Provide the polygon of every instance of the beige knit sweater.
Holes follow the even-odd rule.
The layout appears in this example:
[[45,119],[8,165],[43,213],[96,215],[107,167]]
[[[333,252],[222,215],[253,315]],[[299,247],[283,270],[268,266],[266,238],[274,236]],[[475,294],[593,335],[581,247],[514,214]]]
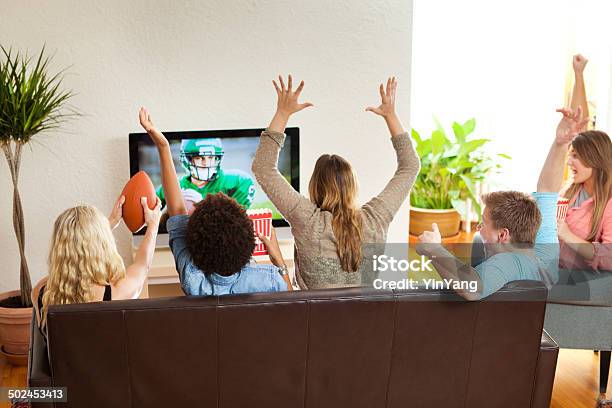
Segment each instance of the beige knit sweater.
[[372,248],[371,243],[385,244],[388,226],[401,205],[408,195],[420,168],[420,163],[409,136],[405,133],[393,136],[391,140],[397,156],[397,170],[382,192],[361,207],[364,250],[360,268],[354,272],[347,272],[341,269],[332,228],[332,213],[321,210],[307,198],[296,192],[278,170],[277,165],[280,150],[283,146],[285,138],[283,132],[263,131],[252,166],[252,170],[260,186],[290,225],[295,241],[297,252],[296,264],[299,268],[298,280],[302,289],[310,289],[349,286],[370,285],[374,277],[371,268],[372,261],[364,247]]

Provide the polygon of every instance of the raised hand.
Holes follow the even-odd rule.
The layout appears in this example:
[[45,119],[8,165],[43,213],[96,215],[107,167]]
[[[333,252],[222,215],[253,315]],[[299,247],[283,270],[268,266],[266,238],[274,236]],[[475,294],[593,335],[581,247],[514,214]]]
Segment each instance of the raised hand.
[[562,113],[563,116],[557,127],[555,143],[559,145],[568,145],[577,135],[577,134],[586,129],[589,119],[588,117],[583,118],[581,107],[578,107],[575,112],[567,108],[558,109],[555,111]]
[[565,220],[558,220],[557,222],[557,226],[558,238],[562,241],[566,242],[570,241],[573,234],[569,228]]
[[383,117],[387,118],[392,115],[395,115],[395,98],[397,86],[397,81],[395,77],[391,77],[387,79],[386,89],[381,82],[379,89],[381,100],[381,104],[377,107],[367,107],[366,110],[374,113]]
[[150,209],[148,205],[146,197],[141,197],[141,204],[143,208],[144,214],[145,223],[148,227],[152,227],[156,228],[159,224],[161,216],[161,200],[156,196],[156,203],[154,209]]
[[269,240],[264,234],[258,234],[259,239],[263,242],[266,247],[268,251],[269,255],[271,261],[275,266],[280,267],[285,264],[280,247],[277,240],[276,234],[274,229],[272,229],[272,234]]
[[117,227],[121,219],[122,215],[122,207],[125,202],[125,196],[121,195],[118,199],[113,208],[111,213],[108,218],[111,229],[113,229]]
[[428,244],[438,244],[442,242],[440,232],[436,223],[432,223],[432,231],[424,231],[418,238],[419,243]]
[[144,130],[148,132],[155,127],[151,119],[148,109],[143,106],[139,110],[139,119],[140,123]]
[[308,102],[304,103],[299,103],[298,100],[301,93],[304,87],[304,81],[301,81],[297,89],[293,90],[293,80],[291,75],[288,75],[288,81],[286,87],[282,76],[280,74],[278,78],[280,85],[274,80],[272,81],[277,93],[277,113],[283,114],[289,116],[308,107],[314,106],[313,104]]
[[168,141],[163,134],[156,129],[151,119],[149,112],[145,107],[141,107],[139,111],[139,119],[140,123],[143,128],[149,135],[157,147],[166,147],[170,145]]
[[432,223],[432,231],[425,231],[420,235],[418,237],[418,242],[415,248],[417,253],[420,255],[431,256],[435,246],[431,244],[441,244],[442,241],[440,232],[436,223]]
[[572,62],[573,68],[575,73],[580,74],[583,72],[588,61],[585,57],[580,54],[578,54],[573,56]]

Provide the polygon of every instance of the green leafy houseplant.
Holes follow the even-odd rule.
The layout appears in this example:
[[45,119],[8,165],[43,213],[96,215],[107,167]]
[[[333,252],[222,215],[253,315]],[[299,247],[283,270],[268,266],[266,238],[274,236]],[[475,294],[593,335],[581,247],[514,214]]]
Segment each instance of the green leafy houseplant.
[[489,155],[482,147],[491,140],[482,138],[470,139],[477,123],[473,118],[461,124],[454,121],[452,125],[454,140],[448,137],[442,126],[437,121],[437,127],[428,139],[422,139],[417,131],[412,130],[412,136],[416,143],[416,150],[421,161],[421,169],[414,183],[410,198],[411,206],[426,209],[454,209],[465,216],[466,208],[465,203],[466,199],[471,198],[475,210],[480,218],[481,210],[476,190],[477,182],[484,182],[491,173],[498,171],[501,167],[496,158],[511,159],[506,154]]
[[50,60],[43,48],[36,60],[1,46],[0,59],[0,146],[9,167],[13,188],[13,225],[18,245],[20,258],[20,300],[23,307],[31,307],[31,281],[25,251],[25,236],[24,217],[18,184],[23,147],[30,142],[34,136],[44,131],[56,128],[69,117],[79,114],[65,106],[67,100],[73,96],[72,92],[62,90],[63,70],[53,75],[48,73]]

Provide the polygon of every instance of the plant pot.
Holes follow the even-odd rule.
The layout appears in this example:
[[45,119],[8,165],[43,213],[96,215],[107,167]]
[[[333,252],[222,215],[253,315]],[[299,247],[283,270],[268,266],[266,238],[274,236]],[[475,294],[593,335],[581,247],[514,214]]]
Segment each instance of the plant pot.
[[443,238],[455,236],[459,233],[461,218],[459,213],[454,209],[447,209],[441,210],[410,207],[409,234],[417,236],[426,231],[431,231],[432,223],[437,223],[438,227]]
[[[11,361],[18,361],[20,356],[27,356],[30,342],[30,327],[32,316],[32,307],[22,308],[14,308],[0,307],[0,344],[3,354],[10,355],[16,357]],[[0,301],[11,297],[20,295],[20,291],[12,291],[0,293]]]
[[1,356],[9,363],[14,366],[24,366],[28,364],[28,354],[13,354],[7,353],[3,350],[3,346],[0,346],[0,356]]

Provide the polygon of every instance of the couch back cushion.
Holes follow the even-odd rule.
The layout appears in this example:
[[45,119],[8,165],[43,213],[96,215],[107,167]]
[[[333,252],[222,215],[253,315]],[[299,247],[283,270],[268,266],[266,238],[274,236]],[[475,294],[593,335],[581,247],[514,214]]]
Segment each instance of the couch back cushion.
[[464,302],[448,292],[391,292],[360,288],[214,297],[186,297],[108,302],[51,307],[49,311],[49,354],[54,385],[68,387],[68,406],[121,407],[211,406],[220,407],[374,407],[437,406],[453,407],[530,406],[544,315],[546,289],[538,283],[521,282],[508,287],[482,302]]

